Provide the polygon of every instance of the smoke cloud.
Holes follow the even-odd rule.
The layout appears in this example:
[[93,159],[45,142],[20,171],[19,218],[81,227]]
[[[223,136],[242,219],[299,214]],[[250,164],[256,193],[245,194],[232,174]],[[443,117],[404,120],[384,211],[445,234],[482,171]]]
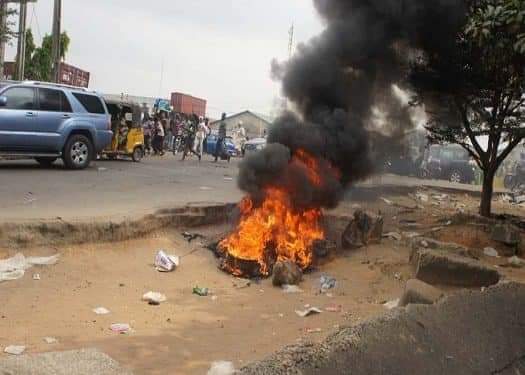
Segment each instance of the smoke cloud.
[[[406,104],[395,93],[394,86],[403,88],[410,59],[419,53],[446,53],[464,20],[466,9],[463,0],[313,0],[314,6],[327,25],[324,32],[307,43],[298,46],[295,56],[285,63],[272,62],[272,76],[282,81],[283,94],[294,104],[296,111],[285,113],[275,121],[269,133],[267,149],[245,159],[240,167],[239,187],[257,199],[264,197],[264,190],[269,186],[288,188],[297,208],[318,207],[332,208],[338,204],[346,187],[369,176],[381,163],[385,152],[400,148],[404,133],[413,126]],[[323,181],[321,185],[313,183],[304,168],[299,168],[292,158],[300,149],[317,158]],[[383,121],[375,121],[378,111],[383,114]]]

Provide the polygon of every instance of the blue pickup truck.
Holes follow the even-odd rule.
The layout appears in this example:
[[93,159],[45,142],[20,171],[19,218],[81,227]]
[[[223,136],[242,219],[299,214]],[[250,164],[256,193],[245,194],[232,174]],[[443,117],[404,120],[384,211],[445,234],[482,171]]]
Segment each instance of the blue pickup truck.
[[49,166],[59,158],[63,159],[65,166],[70,169],[83,169],[112,141],[111,117],[103,100],[98,94],[81,88],[42,82],[0,82],[0,157],[13,158],[33,158],[42,165]]

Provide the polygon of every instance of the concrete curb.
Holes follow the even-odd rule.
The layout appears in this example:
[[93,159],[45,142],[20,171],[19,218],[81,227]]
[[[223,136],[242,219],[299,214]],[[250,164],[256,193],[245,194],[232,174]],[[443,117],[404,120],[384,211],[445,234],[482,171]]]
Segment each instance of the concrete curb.
[[410,305],[406,308],[395,309],[384,316],[356,326],[342,329],[318,345],[309,343],[286,348],[267,359],[245,367],[240,373],[248,375],[278,374],[368,374],[423,374],[427,375],[456,374],[514,374],[525,367],[525,284],[503,283],[482,292],[464,291],[444,299],[434,305]]

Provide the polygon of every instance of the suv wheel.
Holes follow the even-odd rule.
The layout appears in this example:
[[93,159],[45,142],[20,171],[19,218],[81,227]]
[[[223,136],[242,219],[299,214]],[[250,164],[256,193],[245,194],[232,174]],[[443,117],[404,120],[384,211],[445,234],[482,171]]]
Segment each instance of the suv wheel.
[[64,154],[63,158],[65,164],[68,169],[83,169],[88,167],[92,159],[93,155],[93,147],[91,142],[86,136],[79,134],[70,137],[67,142],[64,150]]
[[38,157],[34,159],[42,166],[45,167],[50,167],[57,159],[58,158],[48,157]]
[[463,176],[461,172],[457,170],[453,170],[450,174],[449,181],[453,183],[462,183],[463,181]]

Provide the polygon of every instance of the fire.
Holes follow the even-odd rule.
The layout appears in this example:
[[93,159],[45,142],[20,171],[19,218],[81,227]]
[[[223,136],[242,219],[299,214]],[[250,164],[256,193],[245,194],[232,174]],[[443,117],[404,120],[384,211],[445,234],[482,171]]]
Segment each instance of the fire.
[[[265,191],[264,201],[259,205],[255,206],[252,198],[246,197],[239,204],[241,218],[236,230],[219,244],[219,248],[237,260],[257,262],[262,275],[268,275],[271,271],[273,264],[268,257],[268,251],[273,252],[273,259],[278,261],[289,260],[294,262],[304,270],[312,264],[313,258],[312,247],[314,242],[324,238],[324,232],[319,223],[323,213],[319,207],[300,211],[295,210],[291,203],[291,193],[280,187],[267,187]],[[300,150],[293,156],[291,163],[305,169],[306,175],[314,185],[319,186],[323,183],[318,164],[316,159],[304,151]],[[231,263],[228,267],[228,271],[235,275],[243,275],[243,271]]]

